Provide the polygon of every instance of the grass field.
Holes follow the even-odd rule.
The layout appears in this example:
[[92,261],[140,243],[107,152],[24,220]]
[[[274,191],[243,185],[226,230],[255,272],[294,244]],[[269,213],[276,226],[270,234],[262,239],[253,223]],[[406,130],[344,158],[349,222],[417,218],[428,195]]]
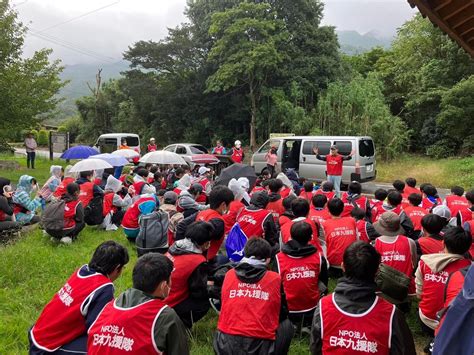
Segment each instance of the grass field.
[[[35,321],[44,306],[64,283],[71,273],[78,267],[88,262],[91,255],[96,246],[105,240],[114,239],[127,246],[131,257],[130,261],[121,277],[115,282],[117,295],[131,285],[131,272],[136,260],[136,253],[132,245],[128,243],[120,230],[116,232],[108,232],[100,231],[92,227],[87,227],[81,234],[76,242],[69,246],[58,245],[51,242],[44,236],[40,230],[36,229],[22,235],[21,239],[10,245],[0,246],[0,354],[23,354],[27,352],[27,331]],[[212,354],[212,337],[216,327],[217,316],[211,310],[207,317],[194,326],[191,339],[191,354]],[[15,170],[0,170],[0,176],[9,178],[16,182],[22,174],[29,173],[36,177],[40,182],[44,182],[49,175],[49,161],[38,159],[36,170],[28,170],[24,167],[26,159],[21,159],[22,168]],[[414,334],[418,349],[422,349],[427,339],[422,336],[416,320],[416,306],[414,303],[407,320]],[[293,338],[290,354],[309,354],[309,338]],[[396,167],[389,164],[386,168],[396,172]],[[335,282],[331,280],[330,289],[334,287]],[[379,171],[386,166],[380,163]],[[472,160],[464,164],[472,164]],[[1,161],[7,157],[0,157]]]
[[449,188],[455,185],[463,186],[466,190],[474,188],[474,157],[461,158],[451,158],[436,160],[424,156],[408,155],[389,162],[377,161],[377,182],[392,182],[396,179],[400,179],[404,180],[407,177],[413,177],[417,179],[418,183],[429,182],[438,187]]

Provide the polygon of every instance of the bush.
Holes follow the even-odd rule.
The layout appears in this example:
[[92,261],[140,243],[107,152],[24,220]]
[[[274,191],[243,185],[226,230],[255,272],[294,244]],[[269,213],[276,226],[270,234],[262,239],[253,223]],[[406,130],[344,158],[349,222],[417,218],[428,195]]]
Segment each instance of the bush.
[[30,133],[32,134],[34,139],[37,141],[38,139],[38,131],[34,129],[30,130],[27,130],[24,136],[26,139],[26,136]]
[[37,144],[40,146],[47,146],[49,143],[49,131],[45,130],[46,129],[42,129],[38,132],[37,139]]
[[458,148],[456,144],[457,143],[450,139],[444,139],[430,146],[426,149],[426,154],[431,157],[439,159],[440,158],[444,158],[448,157],[453,156],[456,154]]

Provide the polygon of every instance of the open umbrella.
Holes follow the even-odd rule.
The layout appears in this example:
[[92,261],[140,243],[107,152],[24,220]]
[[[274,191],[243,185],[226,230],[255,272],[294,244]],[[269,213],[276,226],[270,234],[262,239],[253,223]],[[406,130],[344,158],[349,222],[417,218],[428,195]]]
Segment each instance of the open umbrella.
[[70,172],[74,172],[91,171],[101,169],[106,169],[113,168],[113,166],[105,161],[104,160],[91,158],[89,159],[85,159],[77,163],[71,168]]
[[64,152],[63,153],[60,157],[62,159],[68,159],[66,160],[75,159],[85,159],[89,157],[94,155],[98,155],[99,153],[97,150],[92,147],[88,146],[81,145],[72,147]]
[[105,154],[101,154],[95,155],[87,159],[99,159],[104,161],[115,167],[127,165],[129,163],[127,159],[122,156],[118,155],[108,154],[110,153],[103,153]]
[[156,151],[145,154],[139,161],[142,163],[160,164],[167,165],[179,164],[182,165],[186,164],[186,161],[178,154],[162,150]]
[[248,179],[250,184],[249,192],[255,185],[257,178],[254,168],[243,164],[235,163],[230,166],[222,170],[217,180],[216,181],[216,185],[222,185],[227,186],[230,180],[233,178],[237,179],[241,177],[244,177]]
[[197,155],[193,155],[190,157],[190,161],[193,163],[198,164],[215,164],[219,163],[219,159],[213,155],[207,154],[199,154]]
[[110,154],[121,156],[127,159],[131,159],[136,158],[140,156],[139,152],[134,151],[136,150],[128,149],[121,149],[114,151]]

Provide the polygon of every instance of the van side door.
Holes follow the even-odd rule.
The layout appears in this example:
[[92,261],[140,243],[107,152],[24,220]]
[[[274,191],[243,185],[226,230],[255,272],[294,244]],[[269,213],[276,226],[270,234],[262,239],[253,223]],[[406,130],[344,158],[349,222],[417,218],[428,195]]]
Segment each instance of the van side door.
[[316,181],[322,181],[326,179],[326,162],[318,160],[313,152],[313,148],[318,147],[320,155],[325,155],[329,154],[330,147],[332,142],[329,140],[307,139],[302,142],[301,154],[300,155],[300,162],[299,175],[309,180]]

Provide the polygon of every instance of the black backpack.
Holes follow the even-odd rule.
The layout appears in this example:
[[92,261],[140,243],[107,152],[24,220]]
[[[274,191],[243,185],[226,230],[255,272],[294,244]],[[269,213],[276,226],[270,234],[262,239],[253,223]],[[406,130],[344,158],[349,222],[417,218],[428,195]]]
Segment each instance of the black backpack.
[[84,220],[87,225],[101,225],[104,219],[103,214],[103,196],[95,196],[84,209]]
[[138,256],[141,256],[147,253],[154,252],[165,253],[168,249],[168,236],[169,218],[168,213],[158,210],[148,214],[140,216],[139,220],[140,230],[135,241],[137,249]]
[[45,230],[56,231],[62,231],[64,227],[64,218],[65,202],[63,199],[47,204],[41,218],[41,222],[42,226]]

